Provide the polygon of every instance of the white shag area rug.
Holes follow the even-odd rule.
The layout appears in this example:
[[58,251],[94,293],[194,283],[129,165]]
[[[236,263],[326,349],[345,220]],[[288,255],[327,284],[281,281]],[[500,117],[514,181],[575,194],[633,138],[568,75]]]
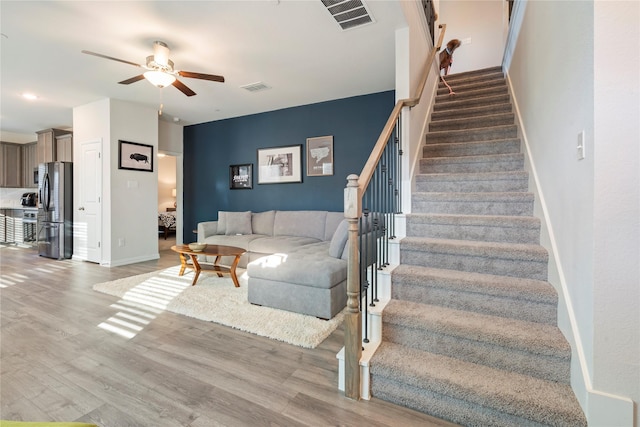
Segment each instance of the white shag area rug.
[[191,286],[194,272],[187,269],[184,276],[177,276],[181,267],[177,266],[155,272],[134,276],[94,285],[93,290],[122,298],[122,302],[141,308],[147,307],[156,312],[164,310],[206,321],[210,321],[247,332],[307,348],[314,348],[327,338],[342,322],[344,314],[340,313],[332,319],[327,321],[311,316],[250,304],[247,299],[247,279],[244,270],[238,269],[240,287],[236,288],[228,274],[221,278],[212,272],[202,271],[195,286]]

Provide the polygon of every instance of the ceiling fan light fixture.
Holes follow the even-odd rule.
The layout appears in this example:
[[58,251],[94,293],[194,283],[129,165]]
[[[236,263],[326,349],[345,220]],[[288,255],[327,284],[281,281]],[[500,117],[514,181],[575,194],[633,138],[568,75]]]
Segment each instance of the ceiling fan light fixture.
[[155,70],[151,70],[144,73],[144,76],[150,83],[159,88],[163,88],[172,84],[177,79],[174,75],[161,71]]

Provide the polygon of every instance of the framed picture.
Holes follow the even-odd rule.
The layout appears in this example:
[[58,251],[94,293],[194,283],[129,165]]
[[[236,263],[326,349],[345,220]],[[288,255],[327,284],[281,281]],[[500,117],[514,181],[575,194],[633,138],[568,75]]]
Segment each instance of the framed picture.
[[143,144],[119,140],[118,168],[122,169],[142,171],[153,172],[153,164],[154,160],[153,151],[154,146]]
[[302,182],[302,170],[301,157],[302,145],[289,146],[259,149],[257,150],[258,164],[258,184],[281,183],[291,183]]
[[239,165],[230,165],[230,189],[252,189],[252,184],[253,180],[252,175],[252,164],[243,164]]
[[333,175],[334,171],[333,162],[333,136],[325,136],[321,137],[307,138],[306,160],[307,164],[307,176],[326,176]]

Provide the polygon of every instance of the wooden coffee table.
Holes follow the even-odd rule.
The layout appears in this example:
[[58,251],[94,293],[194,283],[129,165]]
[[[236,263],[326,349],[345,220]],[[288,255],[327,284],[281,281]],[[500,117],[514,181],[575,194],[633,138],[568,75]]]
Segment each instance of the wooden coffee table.
[[[192,251],[187,245],[175,245],[170,249],[180,254],[181,266],[179,276],[183,275],[186,268],[194,269],[195,275],[192,282],[192,286],[195,285],[200,273],[204,267],[216,271],[219,277],[223,277],[223,274],[230,274],[236,288],[241,286],[236,275],[236,268],[239,262],[240,258],[246,251],[241,248],[229,246],[208,244],[201,252]],[[198,255],[215,256],[216,258],[213,265],[209,264],[200,264],[197,259]],[[218,265],[221,256],[236,256],[230,267],[222,266]],[[187,263],[190,258],[191,264]]]

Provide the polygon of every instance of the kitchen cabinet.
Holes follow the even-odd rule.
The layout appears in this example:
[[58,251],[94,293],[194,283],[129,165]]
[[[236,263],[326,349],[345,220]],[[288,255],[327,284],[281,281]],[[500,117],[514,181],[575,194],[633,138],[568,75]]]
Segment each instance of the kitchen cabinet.
[[22,144],[22,187],[26,188],[39,186],[36,179],[38,166],[37,155],[37,142],[26,144]]
[[15,221],[12,209],[0,209],[0,243],[15,243]]
[[22,155],[21,144],[17,144],[2,142],[0,145],[0,164],[3,168],[0,172],[0,187],[12,187],[17,188],[22,186]]
[[36,132],[38,136],[37,145],[37,164],[59,160],[57,158],[58,153],[56,144],[57,137],[70,134],[70,132],[66,130],[56,129],[48,129]]
[[73,162],[73,151],[72,134],[68,133],[67,134],[56,137],[56,161],[62,161]]

